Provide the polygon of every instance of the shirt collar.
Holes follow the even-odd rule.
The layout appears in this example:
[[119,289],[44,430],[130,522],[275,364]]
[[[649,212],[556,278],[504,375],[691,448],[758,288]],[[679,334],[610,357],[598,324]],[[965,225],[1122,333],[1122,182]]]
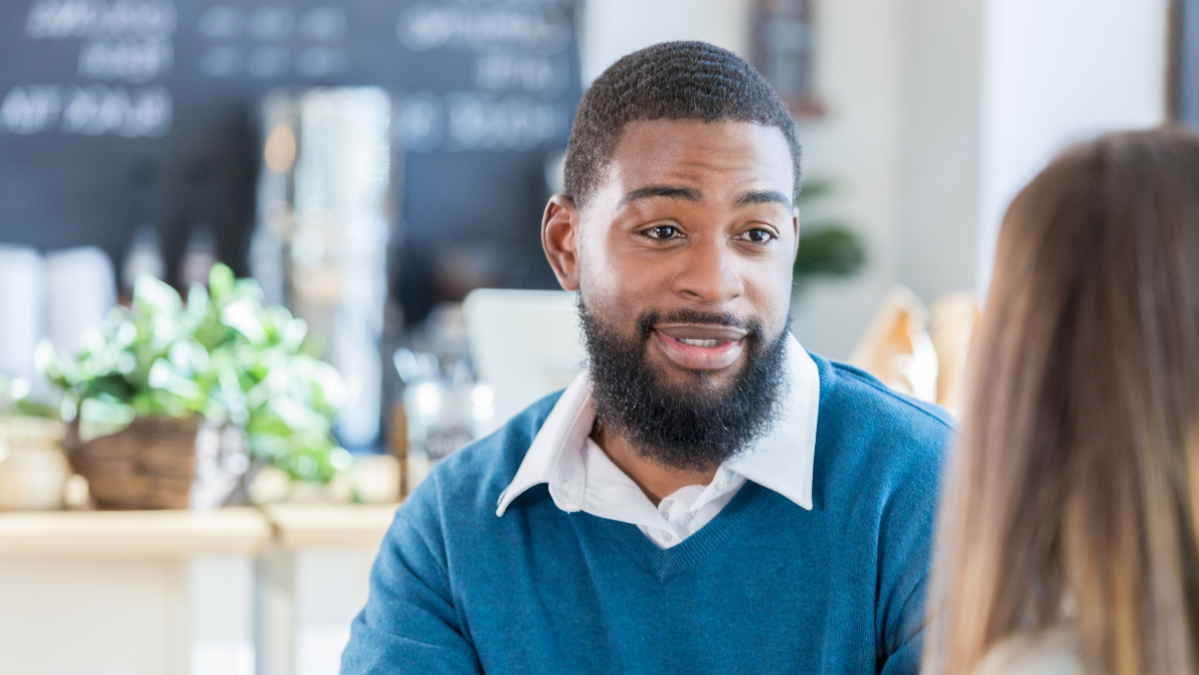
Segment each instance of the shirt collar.
[[[804,509],[811,510],[813,469],[819,397],[819,376],[816,364],[793,336],[788,335],[786,361],[788,384],[781,416],[769,434],[756,441],[751,448],[725,463],[725,467],[760,485],[778,493]],[[551,496],[558,507],[567,512],[579,511],[581,492],[587,482],[582,448],[594,425],[595,409],[588,372],[584,371],[569,385],[553,408],[531,445],[514,478],[501,495],[498,503],[497,516],[502,516],[513,500],[533,486],[543,483],[549,484]]]

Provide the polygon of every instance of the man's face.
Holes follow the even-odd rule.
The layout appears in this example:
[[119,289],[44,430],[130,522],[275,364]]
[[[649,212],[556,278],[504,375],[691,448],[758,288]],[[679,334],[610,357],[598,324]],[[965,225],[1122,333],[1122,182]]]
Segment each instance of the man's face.
[[[714,123],[686,120],[660,120],[627,124],[613,154],[606,178],[581,214],[574,245],[578,261],[574,279],[562,280],[568,289],[578,288],[592,318],[623,336],[634,336],[639,318],[654,314],[667,319],[653,325],[646,359],[669,384],[695,384],[698,375],[712,387],[724,387],[743,368],[746,357],[745,324],[758,322],[771,343],[785,330],[790,303],[793,262],[798,240],[798,219],[790,200],[793,188],[792,159],[784,135],[776,128],[737,122]],[[742,326],[721,326],[668,319],[681,311],[734,316]]]
[[[611,409],[656,411],[644,420],[624,420],[634,435],[644,426],[643,444],[693,446],[662,451],[689,456],[676,464],[695,466],[720,462],[764,428],[770,415],[770,400],[777,391],[782,335],[787,326],[799,220],[789,198],[793,190],[792,159],[784,135],[775,128],[744,123],[659,120],[629,123],[613,153],[607,175],[583,210],[557,196],[547,208],[543,234],[546,251],[564,288],[579,289],[598,404],[611,397]],[[672,418],[678,427],[739,427],[732,436],[715,428],[701,438],[686,428],[658,432]]]

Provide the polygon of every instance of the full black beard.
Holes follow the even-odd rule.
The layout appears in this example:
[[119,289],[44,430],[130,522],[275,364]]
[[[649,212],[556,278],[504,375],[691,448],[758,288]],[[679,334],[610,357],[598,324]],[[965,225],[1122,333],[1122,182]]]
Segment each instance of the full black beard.
[[[768,433],[781,415],[778,403],[786,387],[785,345],[791,319],[777,338],[767,345],[760,321],[743,321],[730,314],[680,310],[664,316],[655,311],[640,317],[634,337],[623,336],[591,315],[580,299],[579,308],[589,359],[592,393],[596,406],[597,423],[627,439],[640,455],[666,468],[691,471],[710,471],[745,450],[751,442]],[[664,321],[729,325],[749,331],[745,341],[746,359],[741,371],[721,390],[713,386],[708,371],[694,371],[694,380],[682,386],[669,384],[648,360],[648,343],[655,325]]]

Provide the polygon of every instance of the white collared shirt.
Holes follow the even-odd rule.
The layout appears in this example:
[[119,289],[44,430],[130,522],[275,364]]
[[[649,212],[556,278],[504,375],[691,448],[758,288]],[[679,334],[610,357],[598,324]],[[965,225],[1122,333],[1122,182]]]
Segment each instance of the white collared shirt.
[[582,511],[598,517],[634,524],[662,549],[679,544],[715,517],[747,480],[777,492],[803,508],[810,510],[820,376],[813,360],[792,336],[788,336],[786,362],[788,384],[781,416],[770,433],[754,442],[752,446],[720,466],[710,484],[683,487],[663,499],[657,507],[589,436],[595,421],[595,407],[588,372],[581,373],[565,390],[534,439],[512,482],[500,496],[496,516],[502,516],[512,501],[534,485],[546,483],[554,503],[565,512]]

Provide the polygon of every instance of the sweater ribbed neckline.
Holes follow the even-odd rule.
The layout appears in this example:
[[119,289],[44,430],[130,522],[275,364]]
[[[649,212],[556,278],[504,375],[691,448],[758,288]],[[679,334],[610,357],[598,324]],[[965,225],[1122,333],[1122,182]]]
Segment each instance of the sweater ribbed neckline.
[[665,584],[683,574],[718,549],[739,531],[749,517],[762,508],[766,489],[755,483],[747,481],[729,503],[709,522],[682,542],[668,549],[661,549],[654,543],[635,525],[588,515],[611,538],[617,541],[623,550],[642,568],[660,583]]

